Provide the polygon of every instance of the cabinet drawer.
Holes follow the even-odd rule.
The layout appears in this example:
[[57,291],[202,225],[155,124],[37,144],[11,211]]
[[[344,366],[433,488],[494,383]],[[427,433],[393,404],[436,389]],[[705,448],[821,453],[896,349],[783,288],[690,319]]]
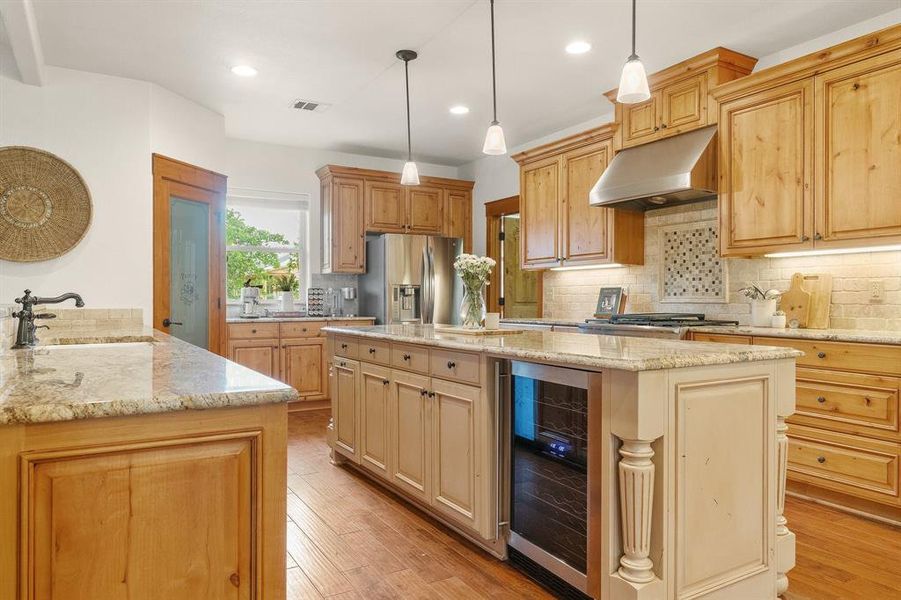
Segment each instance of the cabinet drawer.
[[325,326],[325,321],[308,321],[306,322],[284,322],[280,324],[280,334],[282,338],[294,338],[315,337],[320,335],[320,329]]
[[328,326],[341,327],[355,327],[370,326],[374,324],[374,320],[331,320],[328,322]]
[[899,446],[894,443],[863,439],[858,437],[794,425],[789,431],[788,471],[790,478],[855,496],[893,505],[899,505],[898,477],[899,473]]
[[798,368],[796,379],[796,412],[788,421],[832,430],[899,439],[899,378]]
[[358,358],[358,350],[359,344],[357,339],[345,336],[335,336],[334,351],[335,355],[346,358],[354,359]]
[[429,374],[429,352],[428,348],[414,345],[394,343],[391,348],[391,366],[400,369],[425,374]]
[[717,334],[698,332],[693,332],[691,335],[693,341],[710,342],[736,344],[747,345],[751,345],[751,337],[747,336],[726,334]]
[[390,365],[390,346],[389,342],[383,340],[367,339],[363,338],[358,340],[359,344],[358,357],[363,361],[385,365]]
[[480,384],[480,364],[479,355],[463,352],[451,351],[433,347],[430,351],[430,371],[433,376],[449,380]]
[[229,339],[248,339],[279,338],[279,323],[241,323],[239,324],[228,324],[228,335]]
[[829,342],[763,337],[754,337],[754,343],[760,345],[791,347],[805,352],[805,356],[797,358],[797,362],[799,366],[890,374],[891,375],[901,375],[901,347],[883,345],[859,343]]

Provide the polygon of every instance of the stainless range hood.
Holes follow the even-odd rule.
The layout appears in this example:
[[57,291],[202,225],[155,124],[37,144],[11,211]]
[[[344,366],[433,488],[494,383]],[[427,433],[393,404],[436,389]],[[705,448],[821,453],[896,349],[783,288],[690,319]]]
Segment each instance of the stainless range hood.
[[672,205],[699,201],[716,196],[716,137],[717,127],[715,125],[624,150],[618,152],[589,194],[589,204],[593,206],[609,207],[634,211],[644,211]]

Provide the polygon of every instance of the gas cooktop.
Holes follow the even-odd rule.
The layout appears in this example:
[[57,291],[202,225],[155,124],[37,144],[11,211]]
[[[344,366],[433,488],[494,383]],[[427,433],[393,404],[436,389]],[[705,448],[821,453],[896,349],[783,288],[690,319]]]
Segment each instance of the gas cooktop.
[[605,319],[587,319],[586,324],[590,325],[597,324],[614,325],[618,324],[631,325],[663,326],[665,327],[723,325],[723,326],[738,325],[738,321],[726,320],[717,320],[707,319],[703,313],[629,313],[625,314],[615,314]]

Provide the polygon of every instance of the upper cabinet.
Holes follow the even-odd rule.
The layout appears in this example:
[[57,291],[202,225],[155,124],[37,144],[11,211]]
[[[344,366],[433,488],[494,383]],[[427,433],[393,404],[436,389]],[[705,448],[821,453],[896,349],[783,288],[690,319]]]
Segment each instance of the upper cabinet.
[[461,180],[422,176],[420,186],[401,186],[398,173],[331,165],[327,165],[316,171],[321,181],[322,273],[365,273],[365,233],[393,233],[430,235],[462,238],[465,252],[471,252],[471,206],[473,182]]
[[719,105],[719,204],[723,256],[751,256],[774,252],[892,244],[901,242],[901,96],[901,25],[771,68],[712,90]]
[[566,266],[612,264],[643,264],[644,228],[643,214],[590,206],[587,201],[590,191],[610,162],[613,152],[612,129],[608,124],[513,156],[520,166],[521,267],[530,270]]
[[757,59],[723,48],[716,48],[649,76],[651,98],[644,103],[625,105],[616,102],[616,88],[604,94],[615,104],[615,134],[613,142],[615,150],[631,147],[717,123],[717,105],[707,92],[711,87],[749,74],[756,63]]

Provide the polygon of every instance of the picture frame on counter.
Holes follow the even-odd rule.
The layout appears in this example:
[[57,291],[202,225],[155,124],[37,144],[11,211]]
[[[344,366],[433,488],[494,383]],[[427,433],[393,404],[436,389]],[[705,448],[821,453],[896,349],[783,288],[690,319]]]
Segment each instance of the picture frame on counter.
[[623,310],[625,302],[625,294],[622,287],[605,287],[600,289],[596,308],[594,318],[608,318],[615,314],[620,314]]

